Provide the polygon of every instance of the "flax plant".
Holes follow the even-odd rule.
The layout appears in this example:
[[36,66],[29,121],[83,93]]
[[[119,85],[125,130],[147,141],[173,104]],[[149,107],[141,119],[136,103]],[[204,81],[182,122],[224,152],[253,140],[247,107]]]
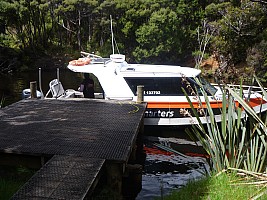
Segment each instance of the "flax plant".
[[[201,124],[200,115],[194,107],[187,94],[186,93],[187,99],[190,104],[192,111],[198,122],[198,124],[193,124],[191,129],[186,130],[189,135],[194,139],[198,140],[209,155],[208,162],[211,168],[215,172],[220,172],[229,168],[236,168],[256,172],[262,172],[266,170],[267,148],[267,120],[266,113],[259,116],[256,113],[248,104],[249,99],[245,100],[242,95],[243,93],[242,89],[238,90],[233,89],[225,85],[220,86],[222,94],[221,122],[217,123],[215,120],[215,114],[214,114],[206,92],[203,86],[197,78],[196,81],[198,84],[205,99],[205,103],[206,105],[204,118],[210,122],[205,125]],[[260,86],[265,99],[267,99],[267,94],[257,79],[256,79]],[[202,102],[198,104],[204,109]]]

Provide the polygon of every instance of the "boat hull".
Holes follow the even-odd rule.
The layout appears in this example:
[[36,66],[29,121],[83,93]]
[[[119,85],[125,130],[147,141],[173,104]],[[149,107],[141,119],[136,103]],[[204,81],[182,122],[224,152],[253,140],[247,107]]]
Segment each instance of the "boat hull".
[[[221,111],[223,105],[222,101],[224,96],[220,85],[213,85],[209,83],[201,77],[201,71],[198,69],[187,67],[164,65],[129,64],[125,61],[125,57],[120,55],[112,55],[108,61],[92,54],[87,54],[91,60],[90,64],[82,66],[75,66],[70,63],[67,67],[74,72],[91,73],[97,78],[104,92],[104,98],[108,100],[125,100],[133,102],[137,101],[137,86],[143,86],[143,101],[147,103],[147,108],[144,114],[144,124],[147,126],[161,125],[162,126],[185,126],[199,123],[208,124],[214,118],[216,122],[220,122],[222,118]],[[256,112],[258,113],[266,111],[266,101],[262,101],[262,94],[257,92],[261,90],[261,87],[254,91],[254,86],[242,86],[242,94],[245,99],[250,99],[250,106],[254,108],[258,107]],[[192,104],[199,116],[199,120],[192,110],[191,106]],[[210,105],[213,111],[211,120],[208,110]],[[240,107],[237,101],[235,107]],[[202,95],[205,90],[206,96]],[[192,103],[187,102],[189,98]],[[206,101],[208,101],[209,106],[206,105]],[[245,116],[244,110],[242,115]],[[263,108],[260,104],[264,104]]]
[[[179,102],[181,103],[175,102],[148,102],[147,108],[145,112],[144,119],[144,124],[148,126],[153,126],[157,125],[164,126],[186,126],[194,124],[198,124],[199,122],[196,116],[194,116],[193,112],[188,102]],[[206,104],[202,103],[201,109],[199,109],[199,104],[195,102],[193,105],[196,109],[200,120],[202,124],[210,123],[212,119],[210,118],[209,113],[206,108]],[[253,108],[256,113],[262,113],[267,111],[267,102],[260,98],[255,99],[251,99],[249,105]],[[222,102],[218,102],[214,101],[215,102],[210,102],[214,117],[213,117],[216,122],[221,122],[222,118],[221,112],[222,106]],[[241,117],[245,117],[245,112],[243,109]],[[238,107],[240,103],[236,102],[236,106]]]

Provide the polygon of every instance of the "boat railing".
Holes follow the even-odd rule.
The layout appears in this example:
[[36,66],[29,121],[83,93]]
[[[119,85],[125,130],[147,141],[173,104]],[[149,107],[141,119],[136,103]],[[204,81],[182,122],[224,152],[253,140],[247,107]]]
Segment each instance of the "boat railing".
[[93,53],[89,53],[81,51],[81,55],[85,57],[90,58],[92,64],[106,64],[109,60],[110,62],[110,58],[104,58],[100,56]]
[[[256,92],[261,94],[263,93],[261,87],[259,86],[241,85],[243,86],[235,84],[234,84],[227,84],[227,86],[231,87],[229,88],[237,89],[241,89],[241,86],[244,92],[251,91]],[[210,84],[214,86],[219,86],[219,84],[214,83]],[[267,91],[267,88],[262,88],[266,91]]]

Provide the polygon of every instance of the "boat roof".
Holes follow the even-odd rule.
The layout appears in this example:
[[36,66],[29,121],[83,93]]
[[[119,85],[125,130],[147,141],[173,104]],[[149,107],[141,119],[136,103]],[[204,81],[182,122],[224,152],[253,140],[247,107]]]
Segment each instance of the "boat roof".
[[121,70],[120,70],[124,77],[185,77],[194,77],[198,76],[201,72],[201,70],[193,68],[169,65],[159,65],[139,64],[129,64],[125,65],[122,66]]
[[166,65],[144,64],[130,64],[125,61],[124,58],[118,57],[113,58],[113,60],[109,58],[98,58],[98,57],[92,59],[90,64],[83,66],[75,66],[69,65],[68,68],[73,71],[78,72],[89,73],[93,73],[98,71],[102,73],[105,68],[109,69],[112,68],[116,69],[121,72],[122,76],[125,77],[196,77],[200,75],[201,74],[201,70],[189,67],[183,67],[176,65]]

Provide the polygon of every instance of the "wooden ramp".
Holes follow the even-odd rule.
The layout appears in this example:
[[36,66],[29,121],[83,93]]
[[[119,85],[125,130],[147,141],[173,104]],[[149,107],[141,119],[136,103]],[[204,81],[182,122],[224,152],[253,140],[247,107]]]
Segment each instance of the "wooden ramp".
[[[143,124],[142,120],[144,115],[146,104],[133,104],[132,102],[116,101],[92,100],[85,99],[81,100],[75,99],[70,100],[24,100],[11,105],[0,110],[0,152],[6,155],[26,155],[54,157],[45,164],[23,188],[14,195],[13,199],[54,199],[82,199],[87,194],[94,182],[101,168],[107,163],[111,164],[111,168],[116,169],[116,173],[111,172],[106,174],[118,177],[111,177],[111,183],[113,178],[118,178],[123,173],[132,153],[135,149],[137,137],[139,130]],[[67,191],[71,191],[70,195]]]

